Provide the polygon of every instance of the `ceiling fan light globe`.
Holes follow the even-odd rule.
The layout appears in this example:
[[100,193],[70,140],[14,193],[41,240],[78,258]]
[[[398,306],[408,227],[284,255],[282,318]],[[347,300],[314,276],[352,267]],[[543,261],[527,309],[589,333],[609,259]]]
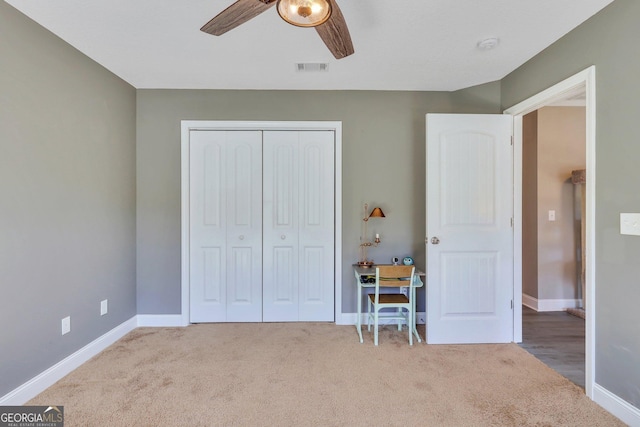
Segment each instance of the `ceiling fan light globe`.
[[299,6],[298,9],[297,14],[302,17],[305,18],[309,17],[312,13],[312,8],[308,6]]
[[304,27],[312,27],[320,25],[325,22],[331,15],[332,10],[329,0],[277,0],[276,9],[283,20],[295,26]]

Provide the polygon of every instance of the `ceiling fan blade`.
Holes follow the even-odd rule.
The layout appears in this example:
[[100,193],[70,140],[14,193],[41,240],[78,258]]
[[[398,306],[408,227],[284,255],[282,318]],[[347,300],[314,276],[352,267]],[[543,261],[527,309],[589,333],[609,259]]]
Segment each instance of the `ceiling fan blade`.
[[276,0],[238,0],[228,7],[204,25],[200,30],[209,34],[219,36],[231,30],[257,16],[273,6]]
[[349,31],[343,15],[336,2],[331,0],[332,13],[329,19],[324,23],[315,27],[322,40],[337,60],[341,59],[354,53],[354,49]]

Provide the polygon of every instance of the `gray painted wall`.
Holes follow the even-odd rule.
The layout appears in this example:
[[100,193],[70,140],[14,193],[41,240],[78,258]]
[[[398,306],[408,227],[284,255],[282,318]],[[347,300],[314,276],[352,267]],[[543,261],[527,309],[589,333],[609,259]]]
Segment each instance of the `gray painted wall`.
[[640,3],[636,0],[616,0],[612,4],[502,80],[502,106],[507,108],[552,85],[592,65],[596,66],[597,102],[596,159],[596,248],[595,252],[596,310],[596,353],[595,358],[596,382],[640,409],[640,315],[637,307],[640,300],[640,237],[619,235],[619,212],[640,212],[640,192],[637,187],[640,180],[638,161],[640,157],[640,129],[637,124],[640,113],[639,93],[640,59],[637,43],[640,38]]
[[[580,273],[576,249],[579,248],[580,222],[576,220],[574,185],[571,181],[572,170],[586,169],[586,112],[584,107],[545,107],[538,110],[537,118],[538,126],[537,155],[538,203],[537,210],[538,216],[537,235],[538,253],[538,299],[543,300],[566,299],[577,299]],[[548,221],[548,211],[553,209],[556,213],[555,221]],[[577,207],[579,212],[580,204],[578,199]]]
[[[351,264],[357,260],[362,213],[362,205],[366,202],[382,208],[386,215],[384,220],[371,221],[369,233],[380,233],[383,241],[379,247],[371,249],[368,255],[378,261],[389,261],[392,256],[412,255],[419,267],[424,269],[425,197],[425,113],[432,112],[498,113],[500,92],[496,82],[453,93],[431,92],[312,91],[138,90],[137,115],[137,232],[138,314],[178,314],[181,310],[180,283],[180,226],[180,120],[256,120],[265,121],[322,120],[343,121],[343,242],[343,312],[356,312],[356,301]],[[420,309],[424,310],[424,294],[418,296]]]
[[[122,81],[5,3],[0,1],[0,282],[2,289],[0,304],[0,397],[135,315],[135,89]],[[71,333],[61,336],[61,318],[71,315]],[[99,316],[99,302],[109,299],[109,314]]]
[[[580,270],[577,262],[580,233],[580,201],[575,199],[574,192],[575,188],[570,179],[572,170],[585,169],[586,125],[585,107],[544,107],[523,117],[523,231],[522,290],[524,294],[541,300],[572,299],[578,298]],[[548,219],[548,210],[556,211],[555,222]]]

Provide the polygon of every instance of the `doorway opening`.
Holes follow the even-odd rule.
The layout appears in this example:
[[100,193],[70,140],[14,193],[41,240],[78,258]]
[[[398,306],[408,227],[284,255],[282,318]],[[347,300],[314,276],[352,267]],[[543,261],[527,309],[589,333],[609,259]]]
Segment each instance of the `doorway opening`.
[[580,87],[564,99],[529,113],[523,117],[522,235],[523,339],[521,346],[549,366],[581,387],[585,387],[585,334],[583,294],[582,232],[585,185],[580,178],[585,176],[586,167],[585,148],[585,87]]
[[[531,303],[527,298],[523,284],[523,220],[529,212],[523,212],[523,140],[525,120],[526,115],[559,102],[578,97],[584,93],[586,182],[584,197],[585,204],[583,221],[585,230],[583,242],[584,262],[584,304],[588,309],[585,318],[585,389],[587,396],[593,399],[595,339],[594,341],[595,321],[593,314],[595,307],[595,242],[594,238],[595,224],[595,111],[595,67],[593,66],[514,106],[506,110],[505,114],[514,115],[514,190],[515,194],[514,207],[514,323],[514,340],[522,343],[523,314],[522,303],[526,302]],[[553,213],[546,211],[547,218],[551,218]]]

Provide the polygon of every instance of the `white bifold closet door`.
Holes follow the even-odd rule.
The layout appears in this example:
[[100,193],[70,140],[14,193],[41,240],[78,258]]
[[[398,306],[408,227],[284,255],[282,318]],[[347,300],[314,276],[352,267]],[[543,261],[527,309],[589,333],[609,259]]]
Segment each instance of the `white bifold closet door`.
[[330,321],[334,320],[334,131],[202,131],[190,132],[190,322]]
[[265,131],[263,138],[263,322],[285,321],[334,321],[334,131]]
[[262,131],[191,131],[190,139],[190,322],[261,322],[262,315]]

